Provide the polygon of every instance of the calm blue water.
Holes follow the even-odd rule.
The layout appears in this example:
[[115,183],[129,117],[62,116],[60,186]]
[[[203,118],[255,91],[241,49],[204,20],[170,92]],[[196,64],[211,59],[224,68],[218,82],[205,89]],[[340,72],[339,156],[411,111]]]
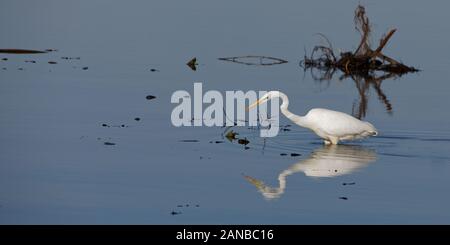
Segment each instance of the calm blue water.
[[[55,49],[59,51],[32,55],[0,54],[0,224],[411,224],[450,223],[450,116],[448,112],[450,86],[448,48],[450,41],[448,3],[443,1],[396,3],[389,1],[284,1],[221,1],[0,1],[0,48]],[[340,81],[338,73],[331,81],[318,82],[297,65],[306,50],[310,51],[320,40],[314,33],[325,33],[336,49],[354,50],[360,39],[353,26],[353,11],[359,2],[365,5],[374,31],[372,38],[375,47],[383,33],[396,26],[397,31],[384,50],[386,54],[419,68],[422,72],[382,81],[378,86],[386,98],[381,99],[372,83],[363,93],[368,100],[365,120],[372,122],[380,132],[380,136],[335,147],[325,147],[319,138],[306,129],[294,125],[274,138],[260,139],[258,130],[241,126],[231,129],[250,142],[247,149],[236,141],[230,142],[224,137],[225,128],[191,127],[176,128],[171,125],[170,114],[175,105],[170,103],[172,92],[182,89],[193,93],[193,82],[203,82],[203,90],[281,90],[289,96],[291,112],[304,115],[311,108],[322,107],[350,113],[359,105],[361,97],[354,81],[348,78]],[[240,65],[221,61],[216,58],[240,55],[267,55],[289,60],[287,64],[265,67]],[[184,64],[196,56],[200,65],[195,73]],[[292,124],[283,116],[281,125]],[[146,100],[147,95],[157,96],[152,100]],[[386,99],[392,110],[387,112]],[[81,59],[60,59],[67,56]],[[103,145],[106,141],[117,145]]]

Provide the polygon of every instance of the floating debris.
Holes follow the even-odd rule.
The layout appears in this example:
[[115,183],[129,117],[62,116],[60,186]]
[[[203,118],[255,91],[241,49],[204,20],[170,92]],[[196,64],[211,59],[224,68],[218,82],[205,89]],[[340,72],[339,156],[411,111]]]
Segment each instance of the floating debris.
[[239,144],[246,145],[250,143],[250,141],[245,138],[243,139],[239,139],[238,142]]
[[8,58],[3,58],[0,60],[7,61],[8,61]]
[[354,182],[347,182],[349,183],[344,182],[344,183],[341,184],[345,186],[348,185],[353,185],[357,184]]
[[139,121],[142,120],[138,117],[134,118],[135,121]]
[[146,96],[147,101],[148,100],[151,100],[156,98],[156,96],[150,95]]
[[44,51],[49,52],[56,52],[59,50],[55,49],[47,49]]
[[247,145],[251,142],[246,139],[248,138],[243,138],[245,139],[240,139],[238,140],[238,144],[245,145]]
[[339,197],[339,199],[344,200],[348,200],[348,198],[343,196],[341,197]]
[[292,157],[301,156],[301,154],[295,153],[291,153],[290,156]]
[[248,65],[263,66],[277,65],[280,64],[288,63],[289,62],[283,59],[265,56],[248,55],[246,56],[226,57],[222,58],[218,58],[219,60],[231,62],[235,63]]
[[18,68],[18,70],[23,71],[25,69],[23,68]]
[[224,143],[224,141],[211,141],[208,143],[214,143],[219,144],[220,143]]
[[53,61],[49,61],[48,64],[57,64],[57,62]]
[[238,135],[238,133],[237,133],[232,130],[230,131],[224,136],[231,142],[234,140],[236,140],[236,135]]
[[289,154],[285,153],[280,153],[280,156],[287,156]]
[[80,60],[80,57],[61,57],[61,59],[68,60]]
[[124,124],[118,125],[109,125],[105,123],[104,124],[103,122],[102,127],[111,127],[122,128],[129,127],[129,126]]
[[47,51],[34,50],[20,49],[0,49],[0,53],[18,54],[32,54],[43,53],[47,53]]
[[197,67],[195,67],[199,64],[196,63],[197,61],[196,57],[195,57],[189,61],[186,65],[192,69],[194,71],[196,71]]
[[25,63],[36,63],[36,61],[32,60],[25,60]]
[[82,67],[82,70],[88,70],[90,68],[86,67]]
[[178,215],[182,213],[180,212],[172,211],[170,214],[173,215]]
[[180,140],[180,142],[185,142],[190,143],[199,142],[199,140],[187,139],[189,140]]
[[110,145],[108,146],[116,145],[116,143],[108,142],[104,142],[104,145]]
[[151,68],[150,71],[153,72],[159,72],[159,70],[157,69]]

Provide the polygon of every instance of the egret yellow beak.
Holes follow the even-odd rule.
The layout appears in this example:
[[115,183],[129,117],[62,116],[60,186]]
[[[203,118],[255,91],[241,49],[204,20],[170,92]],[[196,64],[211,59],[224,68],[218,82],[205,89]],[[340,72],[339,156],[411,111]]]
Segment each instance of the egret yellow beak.
[[248,106],[248,107],[244,110],[249,111],[254,108],[258,105],[266,101],[264,100],[267,100],[267,97],[263,96],[265,97],[262,97],[262,98],[258,100],[254,103]]
[[260,99],[258,100],[252,104],[247,107],[246,110],[247,111],[249,111],[258,105],[261,104],[263,99]]

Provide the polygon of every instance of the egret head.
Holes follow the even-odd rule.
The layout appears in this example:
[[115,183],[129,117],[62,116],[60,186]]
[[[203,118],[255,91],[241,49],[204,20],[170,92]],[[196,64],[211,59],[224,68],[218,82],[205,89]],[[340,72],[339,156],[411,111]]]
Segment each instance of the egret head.
[[246,110],[248,111],[252,109],[258,105],[261,104],[265,103],[269,100],[276,97],[279,97],[280,92],[278,91],[270,91],[264,95],[259,99],[255,102],[247,107]]

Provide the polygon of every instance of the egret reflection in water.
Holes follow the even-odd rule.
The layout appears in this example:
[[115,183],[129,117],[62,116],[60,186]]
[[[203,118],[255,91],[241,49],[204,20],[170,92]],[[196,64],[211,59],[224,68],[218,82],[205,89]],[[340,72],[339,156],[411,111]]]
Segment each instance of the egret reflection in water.
[[303,172],[306,176],[318,178],[335,177],[350,174],[359,169],[365,167],[376,160],[376,153],[372,150],[360,146],[348,145],[325,145],[313,151],[308,158],[299,161],[280,173],[278,176],[279,187],[272,187],[268,186],[262,181],[250,176],[245,176],[246,179],[258,189],[266,199],[270,200],[279,198],[284,192],[287,186],[287,177],[298,172]]

